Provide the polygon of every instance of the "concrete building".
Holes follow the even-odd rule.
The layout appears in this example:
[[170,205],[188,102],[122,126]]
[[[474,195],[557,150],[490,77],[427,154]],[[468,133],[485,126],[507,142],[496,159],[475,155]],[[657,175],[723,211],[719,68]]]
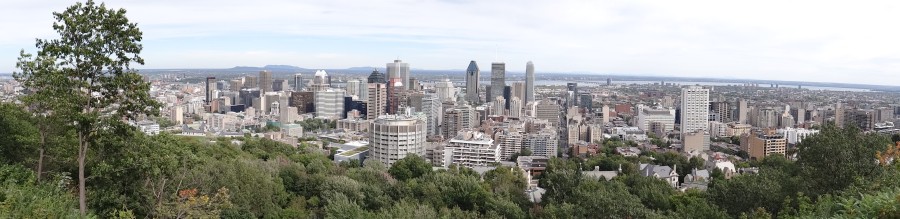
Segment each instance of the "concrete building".
[[470,61],[466,71],[466,94],[465,99],[471,104],[480,104],[480,80],[479,82],[480,76],[480,71],[475,61]]
[[440,135],[440,126],[442,122],[444,112],[442,102],[435,94],[429,94],[431,93],[425,95],[422,102],[421,112],[425,114],[426,118],[427,130],[427,137],[436,136]]
[[387,84],[381,83],[368,83],[368,97],[367,104],[368,102],[366,117],[369,120],[373,120],[378,117],[382,115],[386,114],[387,102]]
[[558,152],[558,140],[559,142],[558,134],[555,128],[550,127],[546,127],[534,133],[527,134],[523,142],[523,147],[528,149],[532,151],[532,156],[537,156],[556,157]]
[[517,97],[513,97],[510,101],[509,100],[510,104],[508,115],[510,117],[519,118],[523,116],[523,101]]
[[371,123],[369,130],[370,140],[370,158],[381,162],[389,166],[399,160],[404,158],[409,154],[414,154],[420,156],[425,156],[426,122],[421,117],[408,115],[388,115],[380,116]]
[[460,132],[450,140],[448,144],[444,149],[444,157],[450,159],[444,159],[446,163],[445,166],[449,166],[451,164],[455,164],[466,167],[485,166],[500,162],[501,152],[499,145],[494,143],[493,139],[483,133],[472,130],[459,131]]
[[444,79],[444,80],[436,82],[435,85],[435,92],[442,102],[443,101],[455,101],[456,95],[456,89],[453,84],[449,79]]
[[709,148],[708,124],[709,116],[709,90],[699,86],[690,86],[682,89],[681,102],[681,114],[680,116],[682,139],[684,139],[686,133],[704,133],[707,140],[703,147],[703,151],[708,150]]
[[302,75],[298,73],[298,74],[293,75],[294,82],[293,85],[293,91],[300,91],[303,89],[304,85],[302,77]]
[[344,111],[344,91],[339,89],[327,89],[327,90],[315,92],[315,100],[316,118],[319,118],[331,120],[338,120],[342,118]]
[[349,96],[353,96],[355,100],[359,100],[360,94],[360,85],[361,81],[359,80],[353,79],[355,80],[348,80],[346,83],[346,94]]
[[701,152],[705,150],[705,143],[708,139],[703,139],[707,136],[702,132],[692,132],[690,133],[685,133],[682,141],[683,145],[683,151],[690,153],[696,153]]
[[514,81],[516,82],[512,82],[510,88],[511,88],[510,99],[514,97],[521,99],[525,99],[525,93],[526,87],[525,82],[521,81]]
[[258,79],[257,77],[253,76],[246,76],[244,77],[243,78],[243,88],[259,88]]
[[802,142],[802,140],[812,135],[817,134],[820,130],[816,130],[801,128],[785,128],[776,130],[776,133],[784,136],[788,144],[798,144]]
[[710,112],[715,115],[714,120],[722,123],[726,123],[731,122],[732,115],[730,107],[728,102],[722,101],[718,101],[720,102],[712,102],[710,105]]
[[260,91],[264,93],[274,91],[273,88],[273,81],[272,74],[269,70],[264,70],[259,72],[259,85]]
[[493,62],[491,70],[491,88],[489,98],[489,100],[494,100],[495,97],[503,97],[503,91],[506,86],[505,79],[505,63],[501,62]]
[[526,85],[525,92],[525,96],[526,96],[523,102],[527,103],[529,102],[533,102],[535,101],[534,92],[534,86],[535,86],[534,82],[535,78],[534,71],[534,66],[532,62],[528,61],[526,65],[526,76],[525,87]]
[[184,124],[184,107],[180,105],[179,105],[172,107],[170,113],[170,119],[173,123],[173,125],[180,125]]
[[748,118],[749,108],[747,104],[747,100],[742,99],[738,101],[737,117],[736,115],[737,121],[738,122],[742,124],[748,124]]
[[647,107],[643,107],[639,105],[638,110],[637,122],[635,125],[645,131],[652,131],[650,128],[652,123],[657,122],[662,126],[664,132],[670,132],[674,130],[675,122],[675,109],[654,109]]
[[506,115],[505,105],[506,101],[503,97],[494,97],[494,99],[491,103],[491,111],[490,115]]
[[444,113],[441,125],[442,129],[442,135],[447,138],[450,138],[450,136],[454,136],[461,130],[478,127],[476,126],[479,125],[479,121],[478,116],[474,108],[466,104],[462,104],[449,109],[446,109]]
[[213,100],[217,98],[218,97],[214,96],[214,92],[216,91],[216,78],[214,77],[207,77],[205,83],[205,104],[209,105],[210,104],[211,104]]
[[760,160],[768,156],[776,155],[779,156],[784,156],[786,151],[787,140],[783,135],[777,134],[775,129],[767,129],[760,133],[756,133],[746,134],[741,137],[741,150],[747,151],[751,159]]
[[559,121],[560,112],[560,108],[558,104],[554,101],[545,99],[540,101],[535,105],[534,116],[535,118],[547,120],[551,124],[556,125]]

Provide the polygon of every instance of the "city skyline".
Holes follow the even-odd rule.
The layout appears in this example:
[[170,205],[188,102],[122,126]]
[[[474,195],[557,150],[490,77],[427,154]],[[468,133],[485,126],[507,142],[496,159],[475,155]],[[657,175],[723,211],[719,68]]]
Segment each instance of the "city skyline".
[[[286,64],[310,68],[343,68],[361,66],[380,66],[387,61],[398,58],[418,69],[462,69],[462,63],[474,60],[484,63],[499,61],[509,63],[509,72],[525,72],[523,64],[530,60],[541,64],[538,73],[582,73],[651,76],[702,77],[854,83],[880,85],[897,84],[900,80],[890,76],[900,73],[900,44],[892,42],[900,33],[886,28],[899,14],[891,11],[897,3],[884,1],[847,4],[824,2],[755,2],[742,4],[698,1],[641,3],[637,2],[494,2],[438,1],[375,3],[294,2],[280,1],[214,3],[203,1],[179,2],[177,8],[166,2],[105,1],[111,8],[125,7],[144,33],[144,69],[183,68],[229,68],[235,66],[260,66],[268,64]],[[18,51],[33,52],[34,38],[52,38],[54,34],[48,27],[52,22],[51,11],[63,10],[70,2],[13,1],[4,3],[0,13],[2,26],[17,30],[0,37],[0,72],[12,72]]]

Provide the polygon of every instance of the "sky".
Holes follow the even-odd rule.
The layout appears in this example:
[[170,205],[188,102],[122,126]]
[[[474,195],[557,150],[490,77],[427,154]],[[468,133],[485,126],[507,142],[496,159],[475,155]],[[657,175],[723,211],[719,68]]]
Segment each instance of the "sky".
[[[297,0],[108,0],[106,6],[127,9],[127,15],[143,32],[145,68],[223,68],[280,64],[311,68],[340,68],[383,65],[398,58],[419,69],[465,69],[470,60],[476,60],[482,69],[488,69],[491,61],[504,61],[508,71],[524,71],[526,61],[533,61],[537,73],[569,72],[602,74],[780,80],[900,85],[900,6],[900,1],[702,1],[500,0],[481,1],[471,0],[383,0],[376,1],[348,0],[309,1]],[[0,72],[13,72],[20,49],[33,53],[35,38],[58,38],[52,29],[52,12],[63,10],[75,1],[49,0],[2,0],[0,8]]]

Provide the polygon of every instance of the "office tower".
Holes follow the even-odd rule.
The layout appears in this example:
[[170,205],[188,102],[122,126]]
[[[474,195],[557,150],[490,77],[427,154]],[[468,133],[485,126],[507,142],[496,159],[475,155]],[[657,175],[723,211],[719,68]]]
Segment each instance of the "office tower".
[[421,90],[421,85],[418,79],[414,77],[410,77],[409,82],[408,82],[410,90],[416,91]]
[[310,85],[308,90],[313,91],[323,91],[329,89],[330,87],[328,73],[323,70],[317,70]]
[[479,92],[480,86],[479,88],[480,80],[479,82],[480,76],[480,71],[475,61],[470,61],[466,71],[466,100],[472,104],[476,104],[480,103]]
[[602,120],[604,124],[609,123],[611,120],[611,115],[609,109],[610,108],[606,105],[603,105],[601,111],[602,109],[603,120]]
[[368,83],[377,83],[386,84],[387,82],[385,75],[377,71],[377,69],[376,68],[368,77]]
[[387,101],[387,85],[383,83],[369,83],[367,88],[368,92],[368,104],[366,116],[366,119],[373,120],[380,116],[385,114]]
[[530,61],[528,61],[526,65],[526,71],[525,92],[525,99],[522,100],[526,103],[535,101],[534,93],[535,91],[534,86],[535,88],[534,64]]
[[584,93],[580,94],[580,100],[579,100],[583,108],[585,108],[587,112],[592,112],[593,110],[593,97],[591,94],[587,93]]
[[319,118],[331,120],[335,120],[342,119],[343,112],[344,108],[343,104],[344,102],[344,91],[339,89],[329,89],[321,91],[315,92],[315,106],[316,118]]
[[504,103],[504,109],[508,109],[509,107],[509,101],[511,98],[512,91],[510,86],[505,86],[507,87],[504,87],[503,97],[505,102]]
[[570,98],[568,102],[572,102],[571,103],[567,103],[568,106],[579,106],[579,105],[577,101],[574,97],[578,94],[577,83],[567,83],[567,91],[569,92],[569,96]]
[[354,113],[350,113],[353,112],[357,114],[363,112],[367,112],[368,110],[368,103],[365,101],[354,99],[356,97],[352,96],[344,96],[344,105],[342,114],[342,118],[349,118],[348,115],[352,115]]
[[524,100],[526,97],[525,98],[526,83],[522,81],[511,82],[511,94],[509,98],[511,99],[513,97],[517,97]]
[[758,108],[756,115],[756,120],[754,126],[762,128],[774,128],[778,126],[779,116],[775,109],[769,108]]
[[315,112],[315,96],[314,92],[304,91],[297,92],[291,92],[291,96],[289,100],[289,106],[298,108],[298,114],[302,114]]
[[229,81],[229,90],[234,92],[238,92],[243,88],[243,84],[242,80],[236,79],[234,79]]
[[244,79],[243,88],[258,88],[258,78],[253,76],[245,76]]
[[442,134],[445,138],[451,138],[457,134],[461,130],[475,127],[479,124],[478,121],[479,121],[478,116],[474,108],[467,104],[461,104],[445,110],[441,124]]
[[611,86],[611,78],[607,78],[606,83],[607,86]]
[[491,110],[491,114],[489,115],[506,115],[505,112],[505,106],[506,100],[502,97],[496,97],[494,101],[492,101]]
[[442,102],[437,95],[433,94],[426,94],[422,102],[421,112],[425,114],[426,118],[427,130],[427,136],[436,136],[440,135],[440,128],[441,122],[443,115],[443,107]]
[[675,118],[675,109],[653,109],[649,107],[639,107],[638,111],[637,122],[636,126],[647,132],[652,132],[651,125],[654,123],[659,123],[658,125],[662,130],[664,132],[670,132],[674,130]]
[[273,83],[272,74],[269,70],[264,70],[259,72],[259,86],[262,93],[273,91]]
[[238,100],[238,104],[242,104],[246,107],[259,107],[253,105],[253,100],[260,97],[260,93],[258,89],[256,88],[244,88],[246,89],[242,89],[239,91]]
[[[694,132],[708,132],[709,106],[709,90],[698,86],[690,86],[682,89],[681,110],[681,130],[682,134]],[[709,150],[709,144],[703,144],[703,150]]]
[[553,101],[545,99],[546,100],[539,100],[535,107],[534,117],[538,119],[543,119],[548,121],[552,125],[556,126],[559,122],[560,109],[558,104]]
[[737,119],[739,123],[743,124],[747,124],[748,120],[748,118],[749,108],[747,104],[747,100],[743,99],[739,100],[738,112]]
[[499,62],[492,63],[491,82],[490,97],[489,101],[493,101],[495,97],[502,97],[505,86],[506,88],[505,79],[505,63]]
[[408,90],[408,84],[410,71],[408,63],[404,63],[400,60],[394,60],[394,63],[386,63],[387,76],[387,80],[390,81],[391,79],[398,78],[404,85],[401,90]]
[[714,115],[714,121],[725,123],[731,122],[731,110],[729,105],[728,102],[721,101],[719,102],[714,102],[710,104],[710,112]]
[[843,123],[844,127],[850,126],[854,126],[858,128],[863,131],[870,131],[874,130],[875,124],[877,120],[876,112],[874,110],[866,109],[851,109],[849,110],[844,110]]
[[510,103],[509,111],[508,116],[518,118],[522,116],[523,106],[523,101],[517,97],[511,97],[513,98],[509,101]]
[[277,79],[273,81],[273,91],[287,91],[288,89],[288,81],[283,79]]
[[360,82],[361,81],[353,79],[355,80],[350,80],[346,82],[346,88],[347,94],[348,96],[352,96],[357,99],[359,99],[359,93],[360,95],[359,87]]
[[419,117],[408,115],[383,115],[374,120],[369,127],[370,158],[381,162],[389,166],[399,160],[404,158],[409,154],[414,154],[420,156],[425,156],[426,122]]
[[359,92],[358,97],[359,100],[367,101],[369,97],[368,94],[368,84],[370,84],[366,82],[361,80],[357,88]]
[[293,91],[301,91],[303,87],[303,82],[302,75],[298,73],[293,76],[294,82],[293,87]]
[[215,81],[216,77],[208,77],[206,78],[205,87],[205,102],[207,105],[211,104],[212,100],[217,97],[212,96],[214,95],[213,94],[216,89]]
[[399,111],[401,103],[403,99],[401,96],[405,87],[403,83],[401,83],[401,79],[397,78],[391,78],[388,83],[387,90],[387,109],[386,114],[397,114]]
[[445,79],[443,80],[435,83],[435,92],[442,102],[443,101],[455,101],[456,94],[455,89],[454,84],[448,80],[450,79]]

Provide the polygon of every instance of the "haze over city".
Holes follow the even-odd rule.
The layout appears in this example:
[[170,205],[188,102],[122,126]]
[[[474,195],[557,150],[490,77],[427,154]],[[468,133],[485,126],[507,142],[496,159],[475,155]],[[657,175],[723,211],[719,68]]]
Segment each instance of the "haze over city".
[[[104,2],[110,7],[127,9],[131,19],[139,24],[144,34],[144,69],[177,68],[223,68],[279,64],[328,69],[364,66],[382,66],[385,61],[400,57],[416,69],[463,69],[470,59],[481,62],[502,61],[509,63],[508,70],[522,72],[526,61],[535,61],[538,73],[580,73],[655,76],[699,77],[831,82],[891,85],[899,83],[900,65],[900,31],[891,28],[900,17],[895,1],[836,2],[824,1],[764,1],[742,2],[703,1],[638,2],[626,1],[244,1],[113,1]],[[0,2],[0,25],[9,29],[0,38],[0,72],[13,72],[19,49],[33,50],[34,38],[53,38],[51,11],[61,10],[74,1],[31,1],[16,0]]]

